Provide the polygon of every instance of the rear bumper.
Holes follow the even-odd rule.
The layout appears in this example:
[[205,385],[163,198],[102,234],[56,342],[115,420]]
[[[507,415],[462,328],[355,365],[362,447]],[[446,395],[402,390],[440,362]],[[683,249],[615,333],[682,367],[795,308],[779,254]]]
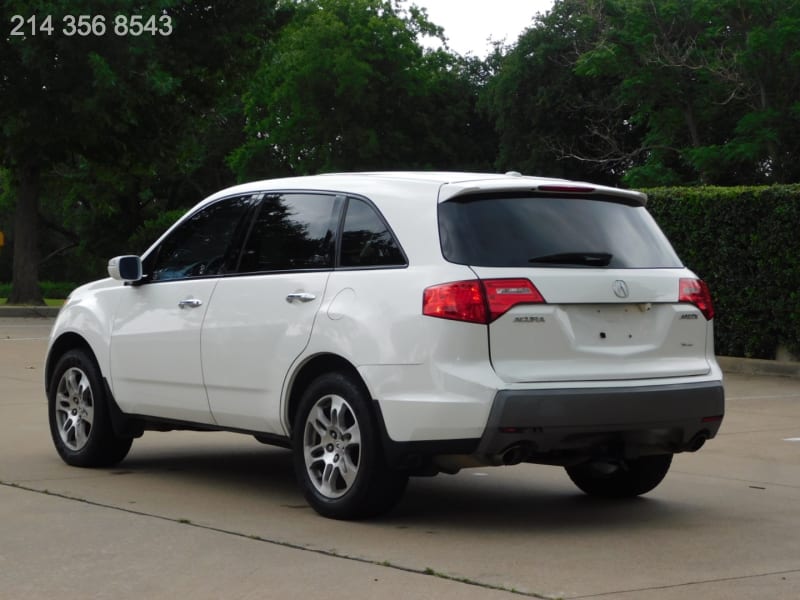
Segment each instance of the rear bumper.
[[721,380],[702,383],[599,389],[500,390],[495,396],[486,427],[475,454],[482,457],[505,457],[511,448],[520,450],[512,456],[535,462],[558,462],[564,458],[611,453],[634,457],[643,454],[672,453],[698,449],[704,440],[713,438],[719,430],[724,412],[724,391]]
[[721,381],[633,387],[500,390],[495,394],[482,435],[474,438],[444,439],[407,442],[393,441],[388,434],[379,403],[374,403],[386,457],[391,465],[412,470],[432,464],[443,470],[490,464],[512,464],[520,462],[569,465],[594,457],[613,458],[633,458],[644,455],[674,453],[697,450],[707,440],[716,436],[724,414],[724,389]]

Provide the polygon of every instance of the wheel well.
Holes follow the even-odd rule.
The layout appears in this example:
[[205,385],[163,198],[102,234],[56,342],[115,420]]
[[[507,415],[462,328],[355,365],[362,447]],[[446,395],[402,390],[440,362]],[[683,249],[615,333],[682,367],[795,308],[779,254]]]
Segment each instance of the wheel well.
[[348,360],[333,354],[324,354],[315,356],[306,362],[296,373],[291,384],[287,417],[289,429],[292,429],[299,404],[305,390],[317,377],[325,373],[338,372],[346,374],[353,378],[353,381],[363,386],[369,396],[368,388],[355,367]]
[[79,348],[86,351],[89,356],[97,363],[95,355],[87,341],[79,335],[71,332],[67,332],[62,335],[55,341],[48,354],[45,372],[45,384],[46,392],[49,392],[50,381],[52,376],[52,372],[59,359],[68,351]]

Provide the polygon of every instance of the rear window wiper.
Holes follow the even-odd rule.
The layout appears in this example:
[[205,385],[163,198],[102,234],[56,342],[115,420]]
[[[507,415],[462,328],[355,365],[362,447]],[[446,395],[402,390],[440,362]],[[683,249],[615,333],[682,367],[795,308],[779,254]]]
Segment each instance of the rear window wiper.
[[610,253],[598,252],[568,252],[566,253],[558,253],[533,257],[528,262],[533,263],[556,264],[568,264],[604,267],[608,265],[614,256]]

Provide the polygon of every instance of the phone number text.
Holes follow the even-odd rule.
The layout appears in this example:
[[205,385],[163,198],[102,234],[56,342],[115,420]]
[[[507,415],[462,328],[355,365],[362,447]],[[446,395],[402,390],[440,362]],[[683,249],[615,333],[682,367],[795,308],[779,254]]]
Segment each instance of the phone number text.
[[66,15],[59,19],[50,15],[25,17],[21,15],[12,15],[10,36],[33,36],[40,35],[45,36],[62,35],[67,37],[76,36],[86,37],[91,36],[99,37],[107,35],[126,36],[170,36],[173,32],[173,23],[170,15],[124,15],[120,14],[108,18],[103,15]]

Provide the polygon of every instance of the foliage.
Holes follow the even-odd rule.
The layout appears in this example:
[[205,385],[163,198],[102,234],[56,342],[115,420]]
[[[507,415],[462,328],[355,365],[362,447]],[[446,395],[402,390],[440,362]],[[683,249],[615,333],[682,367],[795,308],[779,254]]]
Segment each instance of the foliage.
[[[51,15],[58,29],[65,14],[103,14],[112,29],[112,14],[168,15],[173,21],[172,35],[42,35],[8,36],[0,40],[0,164],[8,170],[15,195],[13,302],[40,301],[35,283],[40,267],[44,276],[74,277],[60,271],[78,263],[95,272],[112,249],[135,250],[125,242],[135,225],[175,207],[193,204],[209,191],[233,182],[233,177],[222,158],[242,142],[241,88],[253,72],[276,20],[275,2],[220,0],[198,3],[185,0],[33,1],[10,0],[0,10],[2,21],[9,24],[11,15]],[[42,224],[48,231],[41,244],[36,243]],[[61,259],[69,250],[69,260]]]
[[280,32],[245,96],[248,142],[234,153],[230,159],[241,180],[260,175],[308,174],[324,171],[450,167],[455,168],[486,168],[493,154],[492,133],[477,111],[477,87],[472,77],[475,63],[444,51],[423,51],[418,40],[420,35],[440,35],[440,30],[427,20],[424,12],[413,8],[405,12],[386,0],[313,0],[297,4],[297,15]]
[[615,91],[621,80],[616,74],[587,78],[577,73],[576,65],[581,56],[599,45],[602,25],[599,14],[587,0],[557,0],[551,11],[522,33],[517,42],[505,55],[492,57],[497,69],[483,91],[482,99],[492,118],[499,136],[499,145],[496,165],[500,171],[511,169],[526,173],[610,183],[619,181],[627,164],[608,160],[609,155],[614,157],[623,152],[619,147],[631,145],[627,140],[634,132],[625,120],[626,114],[618,110]]
[[800,354],[800,243],[797,226],[800,221],[800,185],[776,186],[725,188],[720,187],[658,188],[646,190],[649,197],[648,208],[672,242],[685,264],[708,282],[715,301],[716,315],[715,320],[716,348],[717,354],[774,359],[777,346],[784,345],[794,354]]
[[794,182],[800,180],[800,77],[800,3],[793,0],[558,0],[551,11],[520,36],[516,46],[500,61],[497,74],[487,88],[489,106],[500,137],[499,161],[502,166],[516,164],[530,173],[566,174],[635,186],[703,184],[731,185]]

